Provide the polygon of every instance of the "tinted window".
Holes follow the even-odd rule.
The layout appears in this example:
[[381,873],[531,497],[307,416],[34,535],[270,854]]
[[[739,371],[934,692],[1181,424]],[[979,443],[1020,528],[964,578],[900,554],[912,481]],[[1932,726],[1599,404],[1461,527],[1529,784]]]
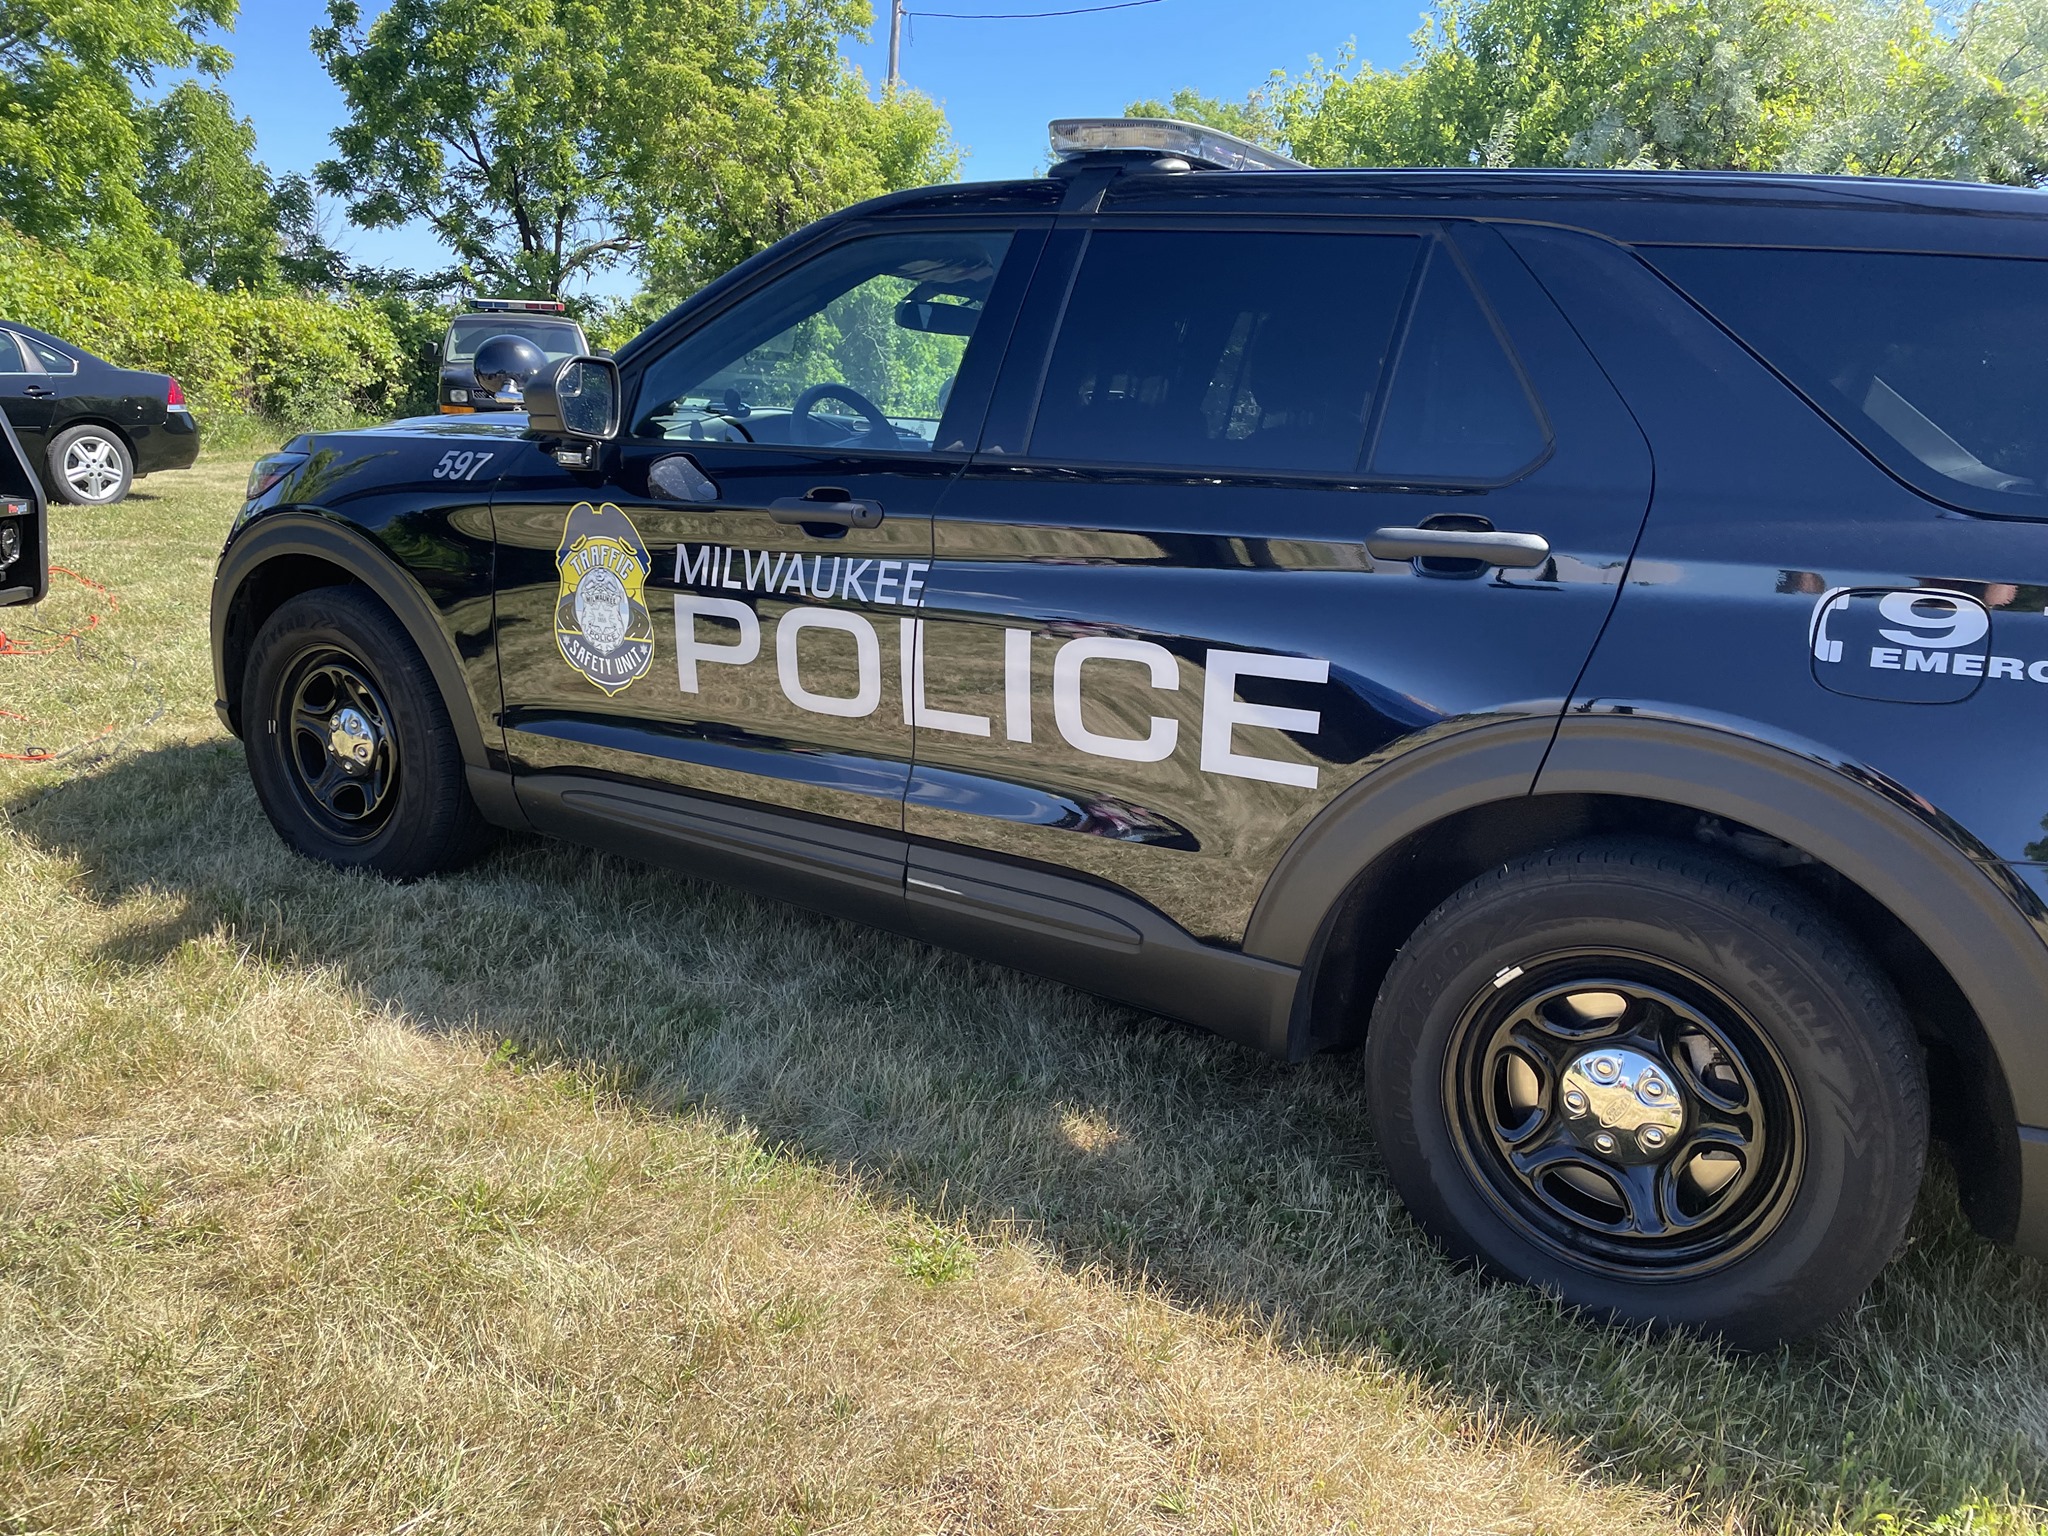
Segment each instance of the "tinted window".
[[1447,249],[1433,250],[1394,370],[1369,467],[1374,476],[1471,482],[1506,480],[1541,456],[1548,438],[1519,373],[1473,289]]
[[1101,231],[1090,239],[1056,343],[1030,444],[1031,457],[1061,461],[1147,464],[1225,469],[1355,473],[1389,345],[1423,242],[1397,235]]
[[76,360],[31,337],[22,337],[21,342],[33,352],[47,373],[65,375],[76,373],[78,365]]
[[1011,239],[1008,234],[940,230],[857,239],[829,250],[719,316],[650,365],[635,410],[636,436],[899,451],[965,447],[957,431],[939,434],[963,360]]
[[528,319],[505,314],[481,314],[457,319],[451,325],[444,347],[444,359],[450,362],[470,362],[483,341],[498,335],[520,336],[534,343],[550,361],[560,361],[585,351],[581,329],[571,323]]
[[1984,510],[2048,517],[2048,304],[2048,263],[2000,258],[1770,250],[1662,249],[1644,253],[1878,458],[1931,495]]
[[0,373],[17,373],[26,371],[26,366],[18,342],[11,332],[0,331]]

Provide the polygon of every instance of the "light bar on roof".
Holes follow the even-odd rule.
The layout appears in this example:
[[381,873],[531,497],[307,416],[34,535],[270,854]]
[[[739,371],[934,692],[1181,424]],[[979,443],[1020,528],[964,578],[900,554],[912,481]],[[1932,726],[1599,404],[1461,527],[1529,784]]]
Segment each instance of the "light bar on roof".
[[1308,170],[1303,163],[1219,130],[1172,119],[1126,118],[1077,118],[1056,120],[1049,125],[1054,158],[1064,161],[1090,154],[1112,152],[1144,152],[1187,160],[1192,167],[1219,170]]
[[566,313],[566,304],[558,300],[539,300],[496,298],[473,298],[468,305],[472,311],[491,312]]

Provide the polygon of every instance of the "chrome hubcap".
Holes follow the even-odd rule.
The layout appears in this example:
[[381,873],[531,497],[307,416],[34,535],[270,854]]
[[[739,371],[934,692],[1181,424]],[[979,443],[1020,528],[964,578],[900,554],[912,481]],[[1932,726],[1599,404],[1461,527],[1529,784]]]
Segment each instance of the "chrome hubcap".
[[1571,1062],[1562,1075],[1561,1108],[1571,1135],[1601,1155],[1623,1161],[1652,1160],[1660,1156],[1682,1133],[1687,1119],[1683,1096],[1655,1060],[1636,1050],[1616,1047],[1589,1050]]
[[1773,1230],[1796,1182],[1801,1147],[1800,1118],[1787,1075],[1760,1030],[1742,1010],[1703,981],[1646,956],[1556,956],[1509,972],[1467,1008],[1447,1068],[1446,1095],[1456,1113],[1461,1155],[1499,1206],[1527,1235],[1578,1260],[1629,1271],[1693,1272],[1729,1261]]
[[70,444],[65,451],[62,473],[67,485],[82,497],[89,500],[105,500],[117,490],[123,478],[118,446],[105,438],[85,437]]
[[344,771],[352,774],[364,772],[371,763],[380,742],[379,733],[362,712],[352,707],[344,707],[330,717],[329,750]]

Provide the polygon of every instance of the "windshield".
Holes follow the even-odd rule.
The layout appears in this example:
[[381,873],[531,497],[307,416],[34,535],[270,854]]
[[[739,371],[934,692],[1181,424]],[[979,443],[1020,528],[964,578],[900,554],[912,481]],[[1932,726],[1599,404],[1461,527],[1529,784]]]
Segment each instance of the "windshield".
[[585,354],[587,347],[580,327],[571,322],[492,314],[462,316],[452,323],[444,347],[444,360],[453,363],[471,362],[482,341],[496,335],[515,335],[533,342],[551,362]]

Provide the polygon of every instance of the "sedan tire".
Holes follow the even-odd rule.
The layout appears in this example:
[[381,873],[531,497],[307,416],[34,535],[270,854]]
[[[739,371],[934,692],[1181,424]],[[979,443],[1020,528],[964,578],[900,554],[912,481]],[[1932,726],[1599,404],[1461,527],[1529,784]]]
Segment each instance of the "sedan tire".
[[47,454],[52,491],[59,500],[72,505],[109,506],[121,502],[128,495],[134,476],[133,457],[125,442],[111,429],[93,425],[83,425],[66,430],[54,439]]

